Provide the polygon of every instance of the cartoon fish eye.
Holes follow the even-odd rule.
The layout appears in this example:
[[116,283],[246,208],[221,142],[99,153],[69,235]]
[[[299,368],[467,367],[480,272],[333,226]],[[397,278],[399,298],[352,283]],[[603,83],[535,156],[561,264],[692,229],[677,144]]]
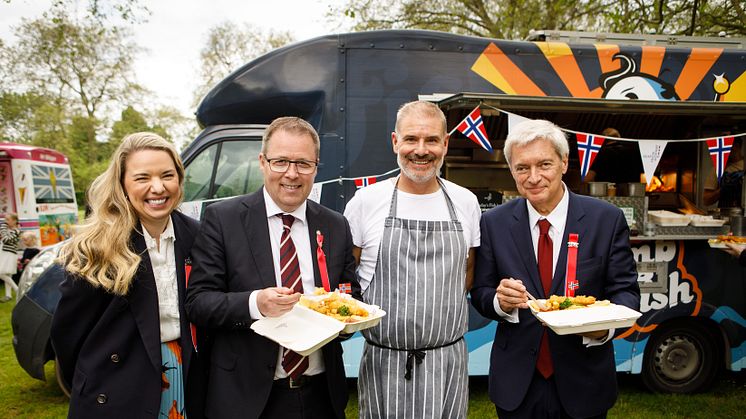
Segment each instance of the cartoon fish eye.
[[639,99],[639,96],[633,91],[634,87],[630,87],[621,91],[621,95],[629,99],[634,100]]

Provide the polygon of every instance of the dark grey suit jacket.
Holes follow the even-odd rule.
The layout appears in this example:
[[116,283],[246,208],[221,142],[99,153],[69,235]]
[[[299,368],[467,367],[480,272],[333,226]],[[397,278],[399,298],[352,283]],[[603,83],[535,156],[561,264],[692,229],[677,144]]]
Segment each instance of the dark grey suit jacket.
[[[189,319],[200,327],[206,328],[211,342],[211,355],[206,410],[207,417],[224,418],[235,417],[258,418],[270,396],[280,345],[250,330],[249,297],[252,291],[276,286],[275,276],[264,197],[261,189],[254,193],[213,204],[206,208],[200,233],[192,251],[194,266],[188,289],[186,306]],[[360,289],[356,278],[352,239],[348,223],[342,215],[308,200],[307,213],[316,286],[321,286],[319,270],[316,258],[316,229],[324,233],[324,246],[331,289],[336,288],[339,283],[351,282],[354,294],[359,295]],[[340,342],[335,340],[322,348],[323,357],[332,404],[338,417],[343,417],[348,397]]]
[[[504,322],[496,313],[493,304],[497,286],[502,278],[521,279],[529,292],[539,298],[544,296],[531,237],[526,200],[521,198],[496,207],[483,214],[481,221],[481,245],[477,253],[474,285],[471,292],[472,305],[484,316],[500,321],[492,347],[489,380],[489,391],[492,401],[502,409],[511,411],[517,408],[527,393],[534,371],[540,342],[544,328],[527,309],[519,310],[519,323]],[[567,219],[561,248],[551,287],[551,294],[563,295],[569,233],[578,233],[577,278],[580,286],[575,295],[590,295],[638,310],[640,298],[635,261],[629,243],[629,229],[621,210],[604,201],[570,193]],[[555,370],[554,378],[563,407],[571,416],[586,417],[601,414],[613,406],[617,396],[616,377],[613,346],[610,342],[599,346],[586,347],[578,335],[558,335],[549,330],[549,342]]]

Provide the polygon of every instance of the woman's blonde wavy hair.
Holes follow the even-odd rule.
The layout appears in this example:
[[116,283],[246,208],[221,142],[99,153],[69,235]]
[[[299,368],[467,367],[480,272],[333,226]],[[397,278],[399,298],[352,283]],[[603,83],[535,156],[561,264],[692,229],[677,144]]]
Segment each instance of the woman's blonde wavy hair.
[[184,167],[174,146],[159,135],[149,132],[140,132],[126,136],[111,158],[110,163],[106,170],[93,181],[87,193],[87,199],[91,212],[82,225],[78,233],[62,248],[59,259],[67,271],[87,281],[95,287],[101,287],[108,292],[118,295],[127,295],[140,262],[141,257],[133,251],[130,241],[133,230],[140,228],[138,215],[128,199],[123,184],[127,160],[133,153],[143,150],[155,150],[167,152],[174,162],[179,180],[179,194],[176,204],[180,203],[183,196]]

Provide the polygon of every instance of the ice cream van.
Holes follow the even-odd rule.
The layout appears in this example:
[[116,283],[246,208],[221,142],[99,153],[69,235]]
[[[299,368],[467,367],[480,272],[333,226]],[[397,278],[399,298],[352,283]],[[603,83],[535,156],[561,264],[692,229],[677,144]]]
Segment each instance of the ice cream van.
[[27,145],[3,142],[0,146],[0,214],[11,212],[17,213],[21,230],[34,232],[38,236],[41,247],[52,245],[70,237],[72,228],[78,221],[78,212],[71,170],[68,159],[65,155],[55,150]]

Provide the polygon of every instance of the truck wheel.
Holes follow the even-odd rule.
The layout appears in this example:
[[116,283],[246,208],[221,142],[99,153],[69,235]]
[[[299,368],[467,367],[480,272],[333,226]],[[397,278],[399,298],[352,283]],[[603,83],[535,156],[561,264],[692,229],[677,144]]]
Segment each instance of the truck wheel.
[[646,348],[643,363],[642,378],[643,382],[651,391],[673,393],[691,393],[701,391],[710,386],[717,376],[721,367],[722,356],[715,338],[700,325],[695,323],[675,325],[651,336]]
[[62,374],[59,367],[58,366],[59,364],[57,359],[55,356],[55,376],[57,383],[59,387],[65,395],[65,396],[69,398],[70,396],[70,391],[66,384],[65,383],[62,377]]

